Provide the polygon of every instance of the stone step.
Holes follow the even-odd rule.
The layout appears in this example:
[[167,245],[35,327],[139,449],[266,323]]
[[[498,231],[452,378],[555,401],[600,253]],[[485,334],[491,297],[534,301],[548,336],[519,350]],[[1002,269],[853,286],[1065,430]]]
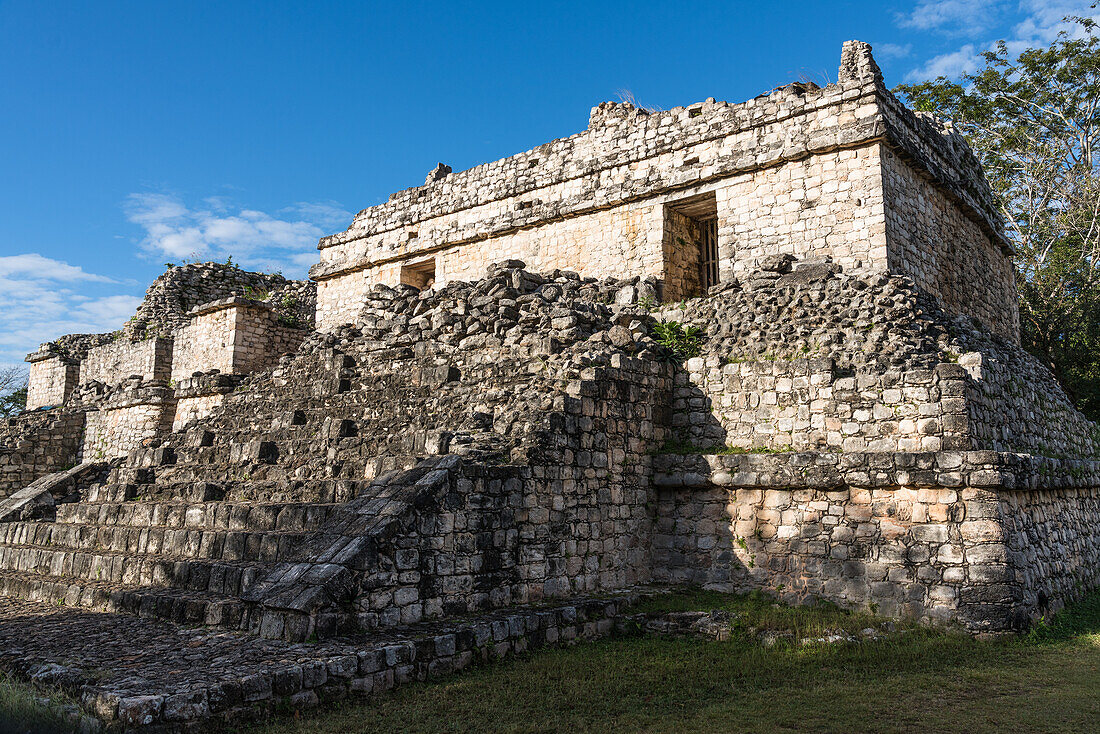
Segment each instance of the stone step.
[[337,504],[353,499],[369,484],[362,469],[355,471],[355,475],[364,479],[287,479],[283,468],[276,468],[275,476],[259,476],[249,480],[227,480],[225,474],[212,467],[190,468],[155,478],[93,486],[86,494],[81,502],[94,504],[132,502],[155,504],[187,504],[194,505],[215,502],[235,504]]
[[311,534],[305,531],[210,530],[195,528],[135,527],[123,525],[70,524],[51,522],[14,522],[0,525],[0,547],[19,545],[90,551],[106,551],[131,554],[163,554],[186,559],[277,561],[290,558],[295,551]]
[[[0,599],[0,665],[25,679],[49,663],[68,674],[56,680],[115,731],[150,725],[153,731],[235,730],[252,717],[268,722],[273,714],[289,714],[321,703],[332,705],[351,697],[379,694],[400,684],[446,675],[479,662],[549,646],[566,645],[612,633],[622,609],[641,598],[637,591],[611,598],[573,600],[560,605],[514,608],[411,627],[386,635],[362,634],[299,644],[198,627],[186,617],[190,601],[164,596],[159,602],[168,613],[181,606],[184,626],[164,621],[81,609],[9,597]],[[142,616],[169,618],[151,601]],[[40,675],[36,680],[43,685],[57,685]]]
[[183,528],[209,530],[304,531],[319,528],[339,504],[334,503],[284,502],[151,502],[130,501],[126,502],[82,502],[57,505],[55,522],[65,524],[138,527]]
[[0,570],[21,571],[75,580],[99,581],[127,587],[163,587],[209,592],[226,596],[239,596],[270,571],[270,565],[258,562],[202,560],[163,555],[61,549],[32,545],[0,545]]
[[84,580],[22,571],[0,570],[0,596],[29,600],[59,607],[76,607],[158,618],[189,625],[200,624],[238,630],[248,630],[249,606],[240,599],[207,592],[164,588],[128,588],[105,582]]

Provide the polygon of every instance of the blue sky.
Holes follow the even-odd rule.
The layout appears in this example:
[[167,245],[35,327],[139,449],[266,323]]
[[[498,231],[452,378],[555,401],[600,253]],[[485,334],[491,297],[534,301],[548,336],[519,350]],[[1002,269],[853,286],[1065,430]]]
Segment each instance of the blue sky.
[[667,109],[713,97],[738,102],[803,76],[821,82],[834,80],[844,39],[870,41],[889,84],[972,69],[979,52],[1003,37],[1017,48],[1048,43],[1065,14],[1095,14],[1084,1],[990,0],[677,3],[633,2],[520,3],[176,2],[64,2],[0,0],[0,365],[14,363],[39,343],[65,333],[116,329],[134,311],[146,286],[172,260],[219,259],[302,278],[315,257],[318,237],[347,228],[354,211],[385,200],[390,192],[419,184],[439,160],[460,170],[583,130],[591,106],[628,92],[643,104]]

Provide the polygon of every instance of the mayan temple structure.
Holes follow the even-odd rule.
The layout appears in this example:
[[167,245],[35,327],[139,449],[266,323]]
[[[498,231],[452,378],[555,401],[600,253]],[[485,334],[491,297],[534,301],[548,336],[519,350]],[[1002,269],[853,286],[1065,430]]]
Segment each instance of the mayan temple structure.
[[1012,251],[977,159],[951,126],[907,109],[887,90],[867,43],[845,43],[836,84],[793,83],[738,105],[710,100],[665,112],[606,102],[592,109],[587,130],[460,173],[440,164],[421,185],[358,213],[346,231],[323,238],[308,282],[211,264],[169,268],[118,333],[63,336],[30,355],[29,409],[0,428],[0,663],[33,680],[71,688],[91,714],[122,726],[180,727],[310,707],[463,668],[475,660],[611,633],[631,599],[688,583],[723,590],[761,589],[792,604],[816,600],[983,633],[1016,632],[1098,585],[1100,569],[1100,430],[1076,410],[1049,370],[1021,349]]

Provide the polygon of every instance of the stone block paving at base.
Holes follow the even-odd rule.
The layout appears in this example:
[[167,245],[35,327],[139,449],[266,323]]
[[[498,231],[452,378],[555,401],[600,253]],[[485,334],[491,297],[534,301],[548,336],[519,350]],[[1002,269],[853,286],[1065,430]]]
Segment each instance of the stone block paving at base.
[[286,713],[335,700],[387,690],[399,684],[453,672],[479,660],[610,634],[619,609],[639,599],[636,592],[607,598],[573,601],[561,606],[520,608],[441,623],[410,626],[395,634],[326,639],[318,643],[292,643],[203,627],[190,628],[159,620],[52,605],[11,598],[0,598],[0,667],[39,684],[56,684],[81,700],[83,707],[106,723],[172,729],[213,721],[241,721],[280,711]]

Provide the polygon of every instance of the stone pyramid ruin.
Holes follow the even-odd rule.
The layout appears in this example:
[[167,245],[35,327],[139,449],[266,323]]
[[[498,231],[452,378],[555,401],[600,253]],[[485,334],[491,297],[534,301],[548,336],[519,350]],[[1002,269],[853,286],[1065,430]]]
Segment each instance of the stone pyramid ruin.
[[866,44],[848,42],[836,85],[791,84],[739,105],[713,101],[657,113],[608,102],[593,109],[586,131],[465,172],[440,164],[423,184],[359,213],[347,231],[324,238],[309,283],[209,263],[173,267],[153,284],[134,318],[115,334],[63,336],[31,355],[28,410],[0,425],[0,665],[37,683],[62,685],[80,698],[89,716],[120,727],[184,728],[303,709],[460,669],[476,661],[611,633],[631,601],[685,583],[727,590],[761,589],[794,604],[818,599],[987,634],[1020,630],[1096,585],[1100,566],[1098,428],[1077,412],[1052,374],[1021,348],[1010,251],[977,160],[951,127],[907,110],[888,92]]

